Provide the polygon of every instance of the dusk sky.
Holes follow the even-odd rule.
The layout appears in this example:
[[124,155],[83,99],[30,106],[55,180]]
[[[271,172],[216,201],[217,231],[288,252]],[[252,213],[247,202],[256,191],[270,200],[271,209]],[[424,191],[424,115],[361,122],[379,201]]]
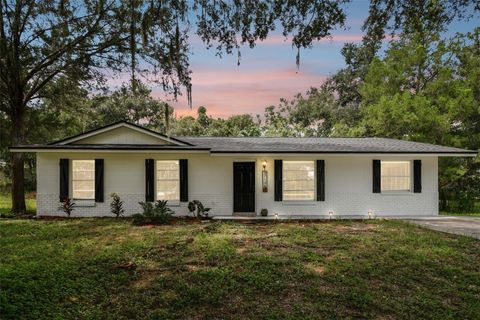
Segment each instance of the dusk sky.
[[[185,96],[181,97],[175,102],[158,88],[153,88],[153,96],[170,102],[175,108],[176,115],[180,116],[188,114],[195,115],[197,107],[202,105],[206,107],[209,114],[215,117],[227,117],[233,114],[263,114],[265,107],[278,104],[280,97],[290,99],[299,92],[305,93],[310,87],[317,87],[330,75],[345,66],[340,51],[345,42],[360,42],[362,38],[361,26],[368,13],[369,1],[354,0],[346,6],[347,10],[346,30],[334,30],[332,39],[325,39],[314,44],[313,48],[301,50],[301,69],[297,70],[295,62],[296,50],[292,48],[290,41],[277,33],[272,35],[264,42],[251,49],[246,46],[241,49],[242,58],[240,66],[237,66],[236,55],[224,55],[221,59],[215,55],[215,49],[207,50],[205,45],[195,36],[191,37],[192,51],[191,61],[193,93],[193,108],[189,109]],[[479,23],[478,16],[466,23],[455,23],[451,25],[449,33],[470,31]]]

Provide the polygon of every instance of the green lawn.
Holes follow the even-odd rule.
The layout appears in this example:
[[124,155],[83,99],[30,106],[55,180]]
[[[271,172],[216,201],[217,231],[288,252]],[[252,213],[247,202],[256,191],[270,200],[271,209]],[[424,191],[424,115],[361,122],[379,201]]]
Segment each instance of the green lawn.
[[[10,215],[11,211],[11,194],[9,193],[0,193],[0,214],[3,215]],[[26,196],[26,200],[27,212],[33,214],[37,213],[36,212],[36,203],[35,194],[33,193],[27,193]]]
[[300,223],[280,223],[247,225],[234,223],[189,224],[182,222],[170,226],[133,227],[127,219],[73,219],[57,221],[0,220],[0,313],[4,319],[253,319],[364,318],[399,319],[478,319],[480,315],[480,240],[439,233],[396,221]]

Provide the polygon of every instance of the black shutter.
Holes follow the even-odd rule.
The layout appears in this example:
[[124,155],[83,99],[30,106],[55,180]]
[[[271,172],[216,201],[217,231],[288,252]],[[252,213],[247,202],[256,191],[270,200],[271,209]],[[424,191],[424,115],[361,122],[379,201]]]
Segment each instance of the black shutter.
[[316,189],[317,197],[317,201],[325,201],[325,161],[323,160],[317,160],[316,166],[317,168],[317,191]]
[[59,197],[60,202],[64,201],[65,199],[69,197],[69,159],[60,159],[60,164],[59,162],[60,170],[60,175],[59,184],[60,188]]
[[421,193],[422,191],[421,166],[422,168],[421,160],[414,160],[413,162],[414,166],[413,167],[414,187],[414,193]]
[[179,162],[179,166],[180,173],[179,171],[180,179],[180,201],[183,202],[188,202],[188,160],[186,159],[180,159]]
[[95,202],[104,202],[104,159],[95,159]]
[[146,159],[145,162],[145,170],[146,168],[145,180],[146,184],[145,199],[148,202],[153,202],[154,200],[154,160],[152,159]]
[[282,201],[283,197],[282,183],[283,175],[283,161],[281,160],[274,160],[274,200],[277,201]]
[[381,189],[381,164],[380,160],[373,160],[373,193],[380,193]]

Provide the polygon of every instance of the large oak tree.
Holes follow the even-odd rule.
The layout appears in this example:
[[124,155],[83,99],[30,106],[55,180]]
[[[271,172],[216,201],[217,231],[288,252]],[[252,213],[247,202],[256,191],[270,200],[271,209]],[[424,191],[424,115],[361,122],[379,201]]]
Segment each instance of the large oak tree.
[[[218,53],[237,53],[240,60],[240,47],[244,44],[253,47],[257,41],[264,39],[275,29],[279,29],[284,36],[291,36],[293,46],[299,50],[311,46],[313,41],[329,36],[332,28],[343,25],[345,18],[341,2],[333,0],[282,0],[216,1],[198,0],[156,1],[130,0],[126,1],[108,0],[80,0],[76,1],[56,0],[0,0],[0,119],[9,125],[11,144],[18,145],[25,142],[27,111],[36,105],[36,101],[48,94],[47,88],[59,78],[67,78],[71,81],[90,85],[102,83],[107,70],[116,72],[129,71],[134,89],[139,75],[160,83],[165,91],[176,94],[183,86],[190,97],[189,38],[194,31],[209,46],[214,48]],[[13,213],[25,213],[24,190],[24,155],[17,153],[11,153]]]

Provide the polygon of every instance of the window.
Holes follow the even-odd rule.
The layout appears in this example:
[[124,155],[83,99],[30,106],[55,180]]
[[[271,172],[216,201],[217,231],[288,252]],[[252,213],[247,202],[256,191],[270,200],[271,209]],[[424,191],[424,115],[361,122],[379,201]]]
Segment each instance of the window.
[[156,184],[157,200],[179,201],[180,197],[180,191],[179,168],[179,160],[170,160],[166,161],[162,160],[160,161],[156,161]]
[[283,200],[314,200],[315,188],[315,170],[314,161],[283,161]]
[[72,168],[73,172],[72,179],[72,187],[73,193],[72,195],[74,199],[95,199],[95,160],[72,160]]
[[411,191],[411,178],[410,161],[381,161],[381,191]]

